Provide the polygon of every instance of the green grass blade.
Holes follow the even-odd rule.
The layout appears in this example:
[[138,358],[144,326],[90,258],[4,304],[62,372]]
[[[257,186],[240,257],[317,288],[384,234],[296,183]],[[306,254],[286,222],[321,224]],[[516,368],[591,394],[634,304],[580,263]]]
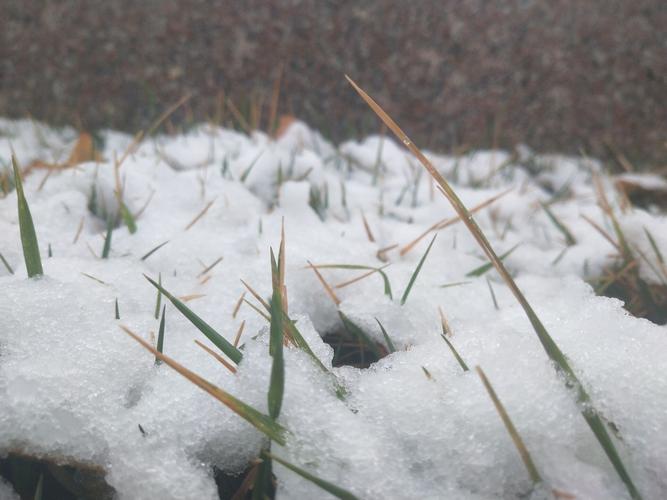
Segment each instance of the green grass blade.
[[[484,264],[465,274],[466,277],[479,277],[483,275],[487,272],[494,267],[493,262],[488,262]],[[499,259],[502,261],[514,251],[520,244],[516,244],[506,252],[499,256]]]
[[260,412],[251,406],[236,398],[227,392],[191,371],[171,358],[159,352],[150,344],[127,328],[121,325],[121,329],[168,366],[211,395],[226,406],[231,410],[244,419],[269,438],[284,446],[286,443],[287,430],[268,416]]
[[415,270],[412,275],[408,284],[401,298],[401,305],[404,305],[414,284],[423,264],[426,259],[437,236],[437,232],[433,237],[426,250],[426,251],[420,260]]
[[280,413],[284,391],[285,375],[283,353],[283,315],[281,289],[280,270],[277,264],[272,250],[270,251],[271,260],[273,291],[271,301],[270,342],[270,354],[273,358],[270,379],[270,384],[268,394],[268,404],[269,414],[273,419],[277,419]]
[[113,229],[113,221],[111,217],[107,217],[107,230],[105,238],[104,243],[102,254],[102,259],[108,259],[110,254],[112,237]]
[[[163,353],[164,342],[165,328],[166,305],[163,307],[159,327],[156,349],[159,353]],[[157,356],[155,359],[155,365],[160,365],[162,362]]]
[[118,300],[119,299],[115,298],[115,318],[116,320],[120,319],[119,307]]
[[377,316],[375,319],[378,324],[380,328],[388,348],[388,351],[391,353],[397,352],[394,345],[386,330],[378,319]]
[[263,155],[264,151],[261,151],[252,161],[249,165],[244,171],[241,175],[240,180],[241,183],[245,183],[248,177],[255,165],[262,155]]
[[665,261],[661,252],[654,238],[647,228],[643,227],[645,233],[654,252],[658,260],[661,264],[665,264]]
[[15,156],[12,154],[12,161],[18,204],[18,213],[20,233],[25,263],[28,277],[42,275],[43,271],[37,238],[33,221],[25,195],[19,170]]
[[476,370],[507,430],[519,453],[533,483],[537,484],[543,481],[522,439],[503,405],[482,369],[477,365]]
[[342,500],[356,500],[359,498],[348,491],[320,478],[295,465],[290,463],[283,459],[264,451],[264,455],[265,455],[275,461],[309,481],[313,483],[332,495]]
[[[641,498],[607,432],[581,383],[570,366],[565,356],[550,335],[502,262],[477,224],[472,215],[446,180],[389,115],[352,80],[346,76],[346,78],[363,99],[397,137],[417,158],[434,179],[443,193],[494,266],[524,311],[547,354],[554,363],[558,371],[564,374],[566,386],[576,388],[577,402],[582,406],[582,414],[601,445],[632,498],[636,500]],[[618,222],[611,211],[609,213],[625,258],[632,261],[632,255],[628,248]]]
[[[252,489],[252,493],[251,500],[265,500],[273,498],[272,491],[272,462],[270,457],[262,457],[262,461],[258,466],[257,474],[256,474]],[[262,455],[266,454],[266,450],[262,450]]]
[[121,217],[128,229],[131,234],[134,234],[137,230],[136,220],[125,204],[122,201],[120,204],[120,211]]
[[339,316],[346,330],[353,336],[359,340],[379,359],[383,357],[383,353],[379,350],[378,346],[373,339],[370,338],[362,329],[346,316],[343,312],[339,310]]
[[465,372],[470,370],[467,365],[459,354],[458,352],[451,342],[444,333],[441,336],[451,351],[457,361],[463,370]]
[[169,243],[169,240],[166,241],[158,245],[152,249],[150,250],[140,258],[141,262],[146,260],[152,255],[164,246]]
[[9,273],[13,275],[14,273],[14,271],[5,258],[2,254],[1,252],[0,254],[0,260],[8,271]]
[[242,353],[189,308],[181,301],[148,276],[143,276],[168,299],[169,299],[176,308],[198,329],[215,345],[226,355],[237,364],[242,360]]
[[558,230],[562,233],[565,238],[566,244],[569,246],[575,245],[577,242],[569,229],[565,225],[551,210],[547,204],[541,203],[540,204],[542,208],[550,220]]
[[158,279],[158,283],[160,286],[157,290],[157,296],[155,310],[154,315],[155,319],[159,318],[160,309],[161,305],[161,300],[162,294],[160,290],[162,283],[161,277],[161,273],[159,273]]

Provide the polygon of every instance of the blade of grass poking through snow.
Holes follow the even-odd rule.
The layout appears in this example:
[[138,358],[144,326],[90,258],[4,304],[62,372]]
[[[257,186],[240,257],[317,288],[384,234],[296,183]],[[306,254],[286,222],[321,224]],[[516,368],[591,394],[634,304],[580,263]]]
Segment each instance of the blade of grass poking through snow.
[[169,243],[169,240],[166,241],[158,245],[152,249],[150,250],[139,259],[143,261],[147,260],[151,255],[152,255],[164,246]]
[[[488,262],[484,264],[465,274],[466,277],[479,277],[483,275],[487,272],[494,267],[493,262]],[[520,244],[516,244],[506,252],[499,256],[499,260],[502,261],[514,251]]]
[[123,221],[127,227],[130,233],[133,234],[137,231],[137,227],[136,222],[134,217],[125,204],[121,200],[120,205],[120,211],[121,217]]
[[43,271],[37,238],[33,221],[24,192],[21,177],[15,156],[12,153],[12,163],[14,175],[18,206],[18,215],[21,240],[26,268],[28,277],[42,275]]
[[309,481],[315,484],[325,491],[338,498],[344,500],[357,500],[357,497],[348,491],[318,477],[297,466],[292,464],[281,458],[264,451],[263,455],[275,461]]
[[505,409],[503,405],[482,369],[478,365],[475,368],[492,401],[520,455],[523,462],[534,484],[542,483],[542,479],[522,439]]
[[257,162],[264,153],[264,151],[261,151],[251,162],[247,168],[243,171],[240,177],[240,181],[241,183],[245,183],[249,175]]
[[270,384],[268,394],[268,401],[269,415],[275,420],[279,417],[284,391],[284,378],[283,339],[283,323],[281,270],[274,257],[273,250],[270,251],[273,291],[271,301],[270,344],[270,354],[273,359],[270,377]]
[[110,215],[107,219],[107,230],[106,235],[104,240],[104,244],[101,257],[103,259],[108,259],[110,254],[112,237],[113,229],[113,221]]
[[[156,348],[159,353],[163,353],[164,340],[165,328],[165,320],[166,306],[163,306],[162,313],[159,326]],[[155,365],[160,365],[162,362],[157,356],[155,359]]]
[[380,328],[388,348],[388,352],[392,353],[396,352],[396,350],[394,345],[386,330],[378,319],[378,317],[374,318],[378,324]]
[[564,375],[566,385],[575,389],[582,414],[633,499],[642,499],[641,495],[634,485],[597,411],[592,405],[590,398],[562,352],[554,341],[509,273],[468,210],[448,183],[426,157],[380,106],[350,79],[346,76],[349,82],[364,100],[385,123],[405,146],[407,146],[438,184],[441,190],[493,264],[523,309],[546,352],[560,372]]
[[542,208],[550,220],[558,230],[562,233],[565,238],[566,244],[569,246],[575,245],[577,242],[569,229],[565,225],[551,210],[548,205],[544,203],[540,203]]
[[[313,266],[318,269],[325,269],[329,268],[334,269],[357,270],[368,270],[372,272],[377,272],[382,277],[384,286],[384,294],[393,300],[391,284],[384,270],[387,265],[380,267],[367,266],[363,265],[341,264],[322,264]],[[354,281],[347,282],[336,285],[336,288],[341,288]]]
[[221,402],[231,410],[247,421],[257,429],[271,439],[284,446],[287,432],[287,430],[268,416],[263,414],[254,408],[246,404],[220,388],[186,368],[175,360],[159,352],[151,345],[128,328],[121,325],[121,329],[155,356],[177,372]]
[[643,228],[649,242],[660,264],[664,264],[666,262],[665,261],[661,252],[654,238],[647,228],[644,226]]
[[162,282],[161,277],[161,273],[159,273],[158,278],[158,283],[160,286],[157,290],[157,296],[155,310],[154,315],[155,319],[159,318],[160,309],[161,305],[161,299],[162,295],[160,289]]
[[13,269],[12,268],[7,261],[4,256],[0,253],[0,262],[1,260],[3,264],[9,273],[13,275],[14,273]]
[[41,473],[36,487],[34,496],[34,500],[42,500],[43,498],[43,473]]
[[230,343],[190,309],[181,301],[148,276],[144,275],[146,279],[168,299],[169,299],[176,308],[219,349],[233,361],[237,364],[242,360],[242,353]]
[[115,298],[115,319],[120,319],[119,309],[118,300],[119,299]]
[[420,271],[426,259],[437,236],[437,234],[433,236],[433,237],[426,250],[426,251],[420,260],[415,270],[412,275],[406,288],[401,298],[401,305],[404,305],[406,301]]

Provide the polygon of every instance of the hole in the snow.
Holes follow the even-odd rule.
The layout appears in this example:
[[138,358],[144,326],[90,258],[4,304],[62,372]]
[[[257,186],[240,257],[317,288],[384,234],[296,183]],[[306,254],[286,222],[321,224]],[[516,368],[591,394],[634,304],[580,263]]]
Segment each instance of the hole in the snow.
[[40,477],[42,477],[42,500],[109,500],[114,498],[115,492],[113,488],[106,483],[104,470],[98,467],[73,462],[65,463],[47,458],[40,458],[14,453],[10,453],[6,458],[0,458],[0,475],[10,484],[22,499],[35,498],[35,494]]
[[358,368],[367,368],[374,363],[388,354],[386,347],[380,344],[373,342],[372,347],[368,342],[354,336],[341,325],[341,328],[323,335],[324,342],[330,345],[334,349],[333,364],[334,367],[345,366],[350,366]]
[[654,323],[662,325],[667,324],[667,285],[649,283],[640,276],[637,263],[634,261],[628,264],[613,266],[607,269],[603,276],[591,282],[598,295],[616,298],[624,302],[624,307],[632,316],[648,319]]

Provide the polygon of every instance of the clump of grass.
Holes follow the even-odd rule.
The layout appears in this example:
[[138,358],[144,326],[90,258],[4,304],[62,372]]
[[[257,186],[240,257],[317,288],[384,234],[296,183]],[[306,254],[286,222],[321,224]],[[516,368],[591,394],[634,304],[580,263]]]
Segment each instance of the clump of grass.
[[14,155],[12,155],[12,163],[17,195],[19,223],[20,233],[25,263],[28,277],[32,277],[42,275],[43,271],[37,238],[33,221],[23,188],[17,161]]
[[[566,386],[573,388],[583,416],[633,499],[642,499],[641,495],[631,478],[615,446],[599,413],[594,406],[588,394],[563,353],[550,335],[498,256],[468,210],[446,180],[389,115],[353,81],[346,76],[348,81],[362,98],[406,147],[412,152],[437,183],[440,190],[449,201],[509,288],[524,311],[544,349],[558,371],[563,375]],[[620,228],[616,221],[615,226]]]
[[268,416],[263,414],[249,405],[236,398],[222,389],[196,374],[171,358],[161,353],[151,345],[128,328],[121,325],[121,329],[162,362],[217,399],[234,412],[247,421],[266,436],[282,445],[286,445],[287,430]]

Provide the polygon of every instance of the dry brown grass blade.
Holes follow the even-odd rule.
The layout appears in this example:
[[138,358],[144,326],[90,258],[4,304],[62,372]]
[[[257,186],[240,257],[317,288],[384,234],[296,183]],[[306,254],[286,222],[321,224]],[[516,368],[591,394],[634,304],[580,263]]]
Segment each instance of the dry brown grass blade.
[[542,479],[534,464],[530,455],[522,439],[496,393],[482,369],[478,365],[475,368],[485,387],[513,442],[531,478],[534,483],[540,483]]
[[588,217],[584,214],[581,214],[581,217],[587,222],[595,229],[615,248],[621,253],[623,252],[620,247],[606,231],[594,221]]
[[242,500],[246,499],[248,494],[255,482],[261,462],[259,462],[252,467],[244,479],[239,488],[234,494],[231,498],[231,500]]
[[187,231],[197,223],[207,212],[213,204],[215,202],[215,198],[207,204],[199,214],[195,216],[195,218],[186,226],[184,230]]
[[84,226],[84,222],[85,218],[83,217],[81,217],[81,219],[77,229],[77,231],[73,240],[72,244],[76,244],[80,236]]
[[309,266],[315,273],[317,277],[323,286],[325,290],[337,307],[339,306],[341,302],[331,287],[324,278],[317,268],[309,260],[308,262]]
[[190,294],[188,295],[180,296],[177,298],[183,302],[189,302],[206,296],[206,294]]
[[246,293],[244,290],[236,303],[232,313],[232,318],[234,318],[235,319],[237,315],[242,303]]
[[238,415],[253,425],[254,427],[279,443],[283,445],[285,444],[286,429],[265,415],[252,408],[202,377],[189,370],[179,363],[155,349],[152,345],[123,325],[119,325],[122,330],[151,353],[158,359],[200,388],[222,403]]
[[379,260],[383,262],[387,262],[388,260],[386,253],[398,247],[400,245],[396,244],[393,244],[386,247],[382,248],[377,251],[376,256]]
[[243,320],[240,325],[235,336],[234,341],[233,343],[234,347],[238,347],[239,342],[244,330],[245,325],[246,321],[244,320]]
[[198,278],[203,276],[209,272],[223,260],[223,256],[220,256],[219,258],[215,260],[212,264],[208,266],[201,272],[197,275]]
[[[402,248],[400,252],[401,257],[405,255],[415,247],[418,243],[432,232],[441,230],[461,221],[460,215],[454,216],[456,217],[442,219],[431,226],[414,240]],[[470,209],[470,213],[473,214],[485,208],[506,195],[514,189],[510,188],[486,200]]]
[[270,317],[256,306],[244,298],[242,302],[246,304],[249,306],[265,319],[270,322]]
[[240,281],[253,296],[257,301],[261,303],[263,307],[268,311],[266,312],[270,312],[270,305],[260,296],[258,292],[257,292],[247,283],[242,279]]
[[388,267],[391,264],[385,264],[379,268],[371,270],[361,275],[344,282],[334,285],[334,288],[339,289],[360,281]]
[[440,306],[438,306],[438,310],[441,322],[441,326],[444,334],[449,336],[453,336],[453,332]]
[[208,347],[198,340],[194,340],[195,343],[218,361],[224,366],[232,373],[236,373],[236,368],[221,356]]
[[376,241],[363,211],[362,210],[361,214],[364,227],[366,233],[369,241],[371,242],[375,242]]

